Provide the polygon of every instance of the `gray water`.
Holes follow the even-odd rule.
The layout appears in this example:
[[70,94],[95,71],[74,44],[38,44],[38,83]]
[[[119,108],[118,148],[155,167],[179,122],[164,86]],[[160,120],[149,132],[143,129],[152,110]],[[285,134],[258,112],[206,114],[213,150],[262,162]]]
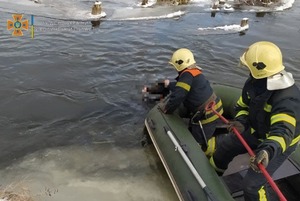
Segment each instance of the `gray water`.
[[[300,4],[297,0],[291,8],[280,12],[271,12],[259,17],[255,12],[239,11],[228,13],[221,12],[212,17],[208,9],[211,1],[198,1],[192,6],[153,8],[140,9],[135,7],[137,1],[129,0],[123,2],[113,1],[103,2],[103,8],[108,16],[101,21],[99,26],[93,27],[89,19],[79,20],[82,13],[90,8],[94,1],[44,1],[50,4],[44,8],[39,8],[28,6],[19,7],[5,0],[0,5],[0,112],[0,185],[16,184],[28,187],[36,200],[86,200],[90,201],[97,200],[109,201],[120,200],[133,201],[137,200],[154,201],[176,200],[176,195],[152,146],[142,147],[140,142],[143,136],[144,119],[149,109],[141,100],[141,87],[158,79],[175,77],[176,73],[168,64],[172,51],[182,47],[187,47],[193,51],[198,64],[204,69],[204,73],[210,81],[238,86],[242,86],[249,72],[245,69],[237,67],[238,58],[248,45],[259,40],[269,40],[281,47],[286,69],[292,73],[299,85],[300,25]],[[11,14],[16,12],[24,13],[25,18],[30,19],[30,15],[35,15],[35,38],[31,39],[29,31],[24,31],[23,37],[12,37],[6,26],[7,19],[12,19]],[[199,31],[198,28],[212,27],[239,24],[243,17],[249,18],[249,30],[242,34],[230,31]],[[184,15],[173,18],[150,17],[159,16],[184,10]],[[66,12],[71,4],[73,12]]]

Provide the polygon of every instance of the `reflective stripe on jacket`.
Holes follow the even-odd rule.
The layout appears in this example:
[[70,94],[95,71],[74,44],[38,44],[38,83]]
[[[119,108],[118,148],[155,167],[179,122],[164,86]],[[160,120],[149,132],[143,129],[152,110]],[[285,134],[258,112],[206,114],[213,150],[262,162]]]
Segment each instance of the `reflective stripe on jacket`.
[[195,113],[198,109],[199,106],[206,102],[213,93],[213,89],[211,87],[209,82],[202,73],[200,69],[196,68],[188,69],[181,72],[177,78],[176,77],[177,81],[175,86],[165,107],[166,113],[172,113],[179,107],[182,102],[186,108],[192,113]]
[[251,133],[255,135],[258,139],[262,139],[264,144],[269,144],[274,148],[276,153],[282,153],[290,146],[294,145],[300,140],[300,90],[294,85],[288,88],[279,90],[269,91],[266,88],[264,92],[256,95],[253,85],[253,78],[249,78],[245,84],[241,96],[237,102],[236,107],[237,110],[236,119],[242,122],[246,128],[251,128]]

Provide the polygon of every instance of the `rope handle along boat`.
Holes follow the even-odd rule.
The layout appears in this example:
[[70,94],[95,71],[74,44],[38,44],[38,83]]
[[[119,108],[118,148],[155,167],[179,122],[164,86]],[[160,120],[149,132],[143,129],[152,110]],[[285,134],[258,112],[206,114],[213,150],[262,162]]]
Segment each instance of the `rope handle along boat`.
[[[260,163],[259,162],[258,166],[261,171],[269,183],[280,199],[280,201],[287,201],[287,200],[278,187],[272,178],[269,174],[264,166]],[[255,157],[255,153],[253,151],[249,146],[237,129],[234,127],[233,126],[233,131],[235,135],[236,135],[248,152],[251,157]],[[215,103],[214,101],[212,102],[206,106],[205,110],[208,111],[213,111],[225,124],[229,124],[229,121],[214,109]]]
[[207,186],[197,171],[187,155],[186,154],[182,147],[176,139],[176,138],[171,131],[164,127],[164,129],[167,134],[173,143],[175,147],[175,151],[178,151],[185,162],[196,179],[204,191],[209,201],[218,201],[218,200]]

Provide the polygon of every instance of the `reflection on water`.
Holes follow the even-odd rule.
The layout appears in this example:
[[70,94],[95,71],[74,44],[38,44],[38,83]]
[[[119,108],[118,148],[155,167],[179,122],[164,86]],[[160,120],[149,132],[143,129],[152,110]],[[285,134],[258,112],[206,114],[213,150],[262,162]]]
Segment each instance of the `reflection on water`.
[[100,26],[100,20],[95,20],[97,21],[91,21],[92,27],[95,28],[99,28]]
[[256,15],[256,17],[264,17],[265,16],[267,12],[257,12]]

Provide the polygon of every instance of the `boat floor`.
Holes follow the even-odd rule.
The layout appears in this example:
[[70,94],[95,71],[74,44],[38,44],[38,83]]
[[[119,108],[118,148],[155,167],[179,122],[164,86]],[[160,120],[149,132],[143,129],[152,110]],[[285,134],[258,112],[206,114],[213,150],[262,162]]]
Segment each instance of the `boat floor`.
[[[300,193],[297,189],[300,180],[299,167],[292,162],[290,159],[286,160],[274,174],[272,177],[278,186],[289,201],[299,201]],[[228,168],[222,177],[223,181],[224,181],[233,197],[237,201],[244,201],[242,188],[242,180],[246,173],[249,167],[248,165],[249,157],[248,153],[243,155],[238,156],[230,163]]]

